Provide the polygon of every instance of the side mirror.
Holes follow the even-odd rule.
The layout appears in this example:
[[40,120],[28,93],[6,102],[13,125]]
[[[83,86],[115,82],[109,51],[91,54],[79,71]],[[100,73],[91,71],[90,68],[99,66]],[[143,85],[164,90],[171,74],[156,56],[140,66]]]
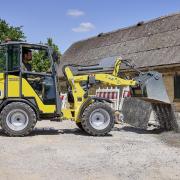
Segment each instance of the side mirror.
[[54,62],[58,63],[59,57],[57,52],[53,51],[52,56]]

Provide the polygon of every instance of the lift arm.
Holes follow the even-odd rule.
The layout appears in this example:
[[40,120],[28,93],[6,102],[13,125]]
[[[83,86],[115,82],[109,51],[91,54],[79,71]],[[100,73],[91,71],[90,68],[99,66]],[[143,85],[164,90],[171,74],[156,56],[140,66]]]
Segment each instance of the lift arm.
[[[71,104],[71,108],[69,109],[63,109],[62,111],[64,115],[65,118],[72,119],[76,121],[77,123],[78,119],[79,111],[82,107],[85,101],[89,98],[88,93],[88,91],[89,87],[94,85],[98,83],[117,86],[133,86],[137,85],[137,81],[131,80],[126,80],[118,77],[118,74],[121,62],[120,59],[117,59],[115,64],[114,69],[112,74],[98,73],[92,71],[102,67],[97,66],[91,67],[87,67],[83,69],[83,70],[87,73],[83,75],[81,74],[74,75],[71,66],[66,66],[64,70],[67,79],[69,91],[70,94],[71,92],[71,97],[73,97],[73,102],[69,104]],[[83,82],[87,86],[85,87],[81,86]],[[92,72],[92,73],[87,75],[88,70]],[[82,70],[80,67],[80,71],[82,72]],[[74,70],[77,71],[77,68]]]

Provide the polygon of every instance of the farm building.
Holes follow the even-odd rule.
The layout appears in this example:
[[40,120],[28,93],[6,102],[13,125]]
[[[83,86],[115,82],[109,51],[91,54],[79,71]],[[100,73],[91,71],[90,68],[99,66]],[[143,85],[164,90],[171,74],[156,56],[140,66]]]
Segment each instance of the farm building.
[[[176,13],[178,14],[174,14],[162,17],[146,22],[140,22],[133,26],[106,33],[101,33],[94,37],[84,40],[76,42],[70,46],[67,50],[63,55],[61,60],[61,64],[58,71],[62,83],[63,77],[61,69],[64,64],[74,63],[77,64],[97,64],[102,58],[111,57],[116,57],[120,56],[125,59],[129,59],[133,60],[137,67],[143,70],[155,70],[162,73],[167,90],[170,99],[175,105],[177,111],[180,111],[180,13]],[[128,68],[123,71],[128,73]]]

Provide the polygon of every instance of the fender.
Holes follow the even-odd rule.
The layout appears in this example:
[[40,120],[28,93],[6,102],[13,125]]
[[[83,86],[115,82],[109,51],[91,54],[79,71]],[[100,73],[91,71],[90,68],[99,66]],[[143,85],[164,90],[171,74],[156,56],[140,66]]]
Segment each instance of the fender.
[[37,119],[39,119],[39,115],[40,115],[39,109],[36,104],[36,102],[34,103],[26,99],[16,98],[10,98],[3,100],[1,104],[0,105],[0,112],[3,108],[4,107],[8,104],[12,102],[23,102],[29,105],[35,112],[37,116]]
[[91,101],[99,102],[103,102],[114,103],[112,101],[106,98],[103,98],[94,96],[92,97],[88,97],[86,101],[85,100],[81,106],[80,111],[78,115],[78,119],[80,119],[85,109],[89,104]]

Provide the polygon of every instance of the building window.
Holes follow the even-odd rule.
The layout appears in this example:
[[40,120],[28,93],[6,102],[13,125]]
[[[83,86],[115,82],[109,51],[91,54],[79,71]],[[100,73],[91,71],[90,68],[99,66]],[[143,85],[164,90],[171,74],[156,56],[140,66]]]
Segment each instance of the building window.
[[176,99],[180,99],[180,75],[175,75],[174,80],[174,98]]

